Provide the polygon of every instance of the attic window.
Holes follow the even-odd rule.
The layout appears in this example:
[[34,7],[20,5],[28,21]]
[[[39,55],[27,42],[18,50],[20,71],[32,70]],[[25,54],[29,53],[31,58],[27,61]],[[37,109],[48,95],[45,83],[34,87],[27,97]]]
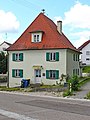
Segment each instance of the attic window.
[[35,43],[41,42],[42,40],[43,31],[34,31],[30,33],[32,34],[31,37],[32,35],[31,41]]

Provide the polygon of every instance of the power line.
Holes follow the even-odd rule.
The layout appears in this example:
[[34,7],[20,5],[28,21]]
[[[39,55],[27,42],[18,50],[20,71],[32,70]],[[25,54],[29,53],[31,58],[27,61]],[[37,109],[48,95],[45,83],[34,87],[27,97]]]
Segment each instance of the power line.
[[39,9],[41,10],[42,8],[40,6],[33,3],[27,0],[10,0],[16,4],[23,6],[27,8],[35,7],[34,8],[35,12],[38,8]]

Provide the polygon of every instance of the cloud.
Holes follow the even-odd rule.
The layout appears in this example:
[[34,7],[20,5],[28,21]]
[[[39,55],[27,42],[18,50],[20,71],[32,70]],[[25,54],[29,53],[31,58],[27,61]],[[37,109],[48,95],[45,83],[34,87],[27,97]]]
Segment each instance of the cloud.
[[73,41],[73,43],[76,48],[80,47],[83,43],[90,39],[90,31],[87,30],[85,31],[86,30],[79,32],[74,32],[70,34],[73,38],[75,38]]
[[2,10],[0,10],[0,33],[4,33],[7,32],[11,33],[18,32],[18,31],[20,24],[15,15],[11,12],[6,12]]
[[90,6],[83,4],[82,4],[79,2],[78,1],[75,5],[70,8],[70,10],[64,13],[65,17],[63,23],[64,21],[64,25],[69,25],[75,28],[89,28],[90,30]]
[[[64,16],[62,20],[63,24],[63,30],[67,33],[65,33],[67,37],[68,37],[75,47],[77,47],[77,48],[85,42],[90,39],[90,6],[85,4],[83,4],[77,1],[69,10],[64,13]],[[53,21],[60,20],[61,17],[59,16],[54,17],[55,20]]]

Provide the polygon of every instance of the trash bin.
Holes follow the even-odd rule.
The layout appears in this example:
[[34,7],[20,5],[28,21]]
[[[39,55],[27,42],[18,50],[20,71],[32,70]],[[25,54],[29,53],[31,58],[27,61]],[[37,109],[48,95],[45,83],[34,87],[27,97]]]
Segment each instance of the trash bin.
[[65,84],[64,82],[64,87],[67,87],[68,85],[67,81]]
[[28,87],[30,83],[30,79],[22,79],[21,84],[22,89],[23,88]]

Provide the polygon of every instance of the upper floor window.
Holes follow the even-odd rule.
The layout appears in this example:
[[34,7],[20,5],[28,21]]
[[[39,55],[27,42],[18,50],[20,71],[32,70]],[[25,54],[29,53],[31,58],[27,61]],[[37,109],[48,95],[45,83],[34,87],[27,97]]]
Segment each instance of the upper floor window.
[[86,51],[86,55],[90,55],[90,51]]
[[79,54],[73,54],[73,61],[79,61]]
[[33,38],[34,43],[35,42],[39,42],[40,40],[40,35],[36,34],[38,35],[34,35]]
[[32,36],[31,41],[35,43],[41,42],[42,40],[43,31],[35,31],[31,32]]
[[13,53],[12,56],[12,60],[15,61],[23,61],[23,53]]
[[46,54],[46,61],[59,61],[59,52],[50,52],[52,53],[48,52]]
[[87,62],[88,60],[89,62],[90,58],[86,58]]

